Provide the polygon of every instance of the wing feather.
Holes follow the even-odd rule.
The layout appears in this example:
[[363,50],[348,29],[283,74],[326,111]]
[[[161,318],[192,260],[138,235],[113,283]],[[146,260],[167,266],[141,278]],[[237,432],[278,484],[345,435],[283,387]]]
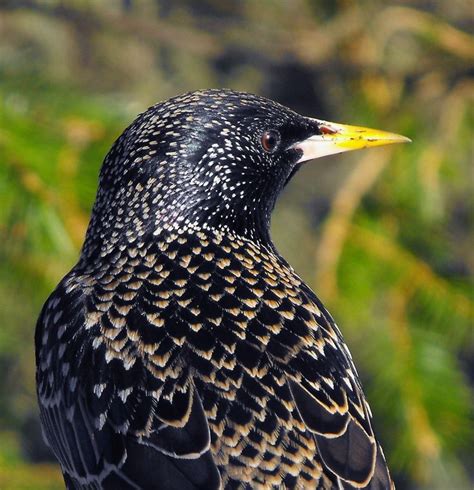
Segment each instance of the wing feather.
[[322,315],[317,319],[318,328],[314,335],[320,348],[318,350],[312,345],[303,347],[290,363],[299,369],[287,373],[288,384],[297,410],[306,427],[313,433],[318,448],[318,452],[324,464],[337,478],[342,488],[391,489],[392,484],[381,448],[375,438],[371,422],[371,416],[350,355],[339,331],[332,318],[312,292],[307,290],[309,300],[316,303]]
[[[93,489],[150,489],[177,490],[216,489],[220,487],[220,475],[210,451],[210,432],[202,404],[189,372],[172,356],[168,356],[169,364],[162,366],[160,371],[150,363],[151,369],[147,369],[147,359],[137,354],[133,363],[119,362],[105,343],[96,340],[102,336],[100,324],[86,321],[85,299],[77,290],[67,292],[67,278],[47,302],[38,322],[36,335],[38,394],[43,430],[47,441],[60,462],[68,488]],[[68,311],[68,324],[62,323],[62,311]],[[67,332],[68,342],[64,344],[59,334]],[[76,333],[66,331],[76,327]],[[131,318],[139,318],[135,313]]]

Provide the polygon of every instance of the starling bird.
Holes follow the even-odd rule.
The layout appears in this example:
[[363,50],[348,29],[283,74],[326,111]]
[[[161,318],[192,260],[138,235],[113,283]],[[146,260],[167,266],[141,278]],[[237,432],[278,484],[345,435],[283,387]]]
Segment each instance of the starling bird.
[[42,309],[36,328],[37,389],[44,437],[60,463],[67,488],[74,489],[308,489],[388,489],[393,486],[381,448],[374,435],[370,410],[349,352],[335,322],[314,293],[279,254],[269,236],[270,217],[277,196],[304,161],[333,153],[408,140],[398,135],[304,117],[272,101],[253,95],[226,90],[203,90],[174,98],[147,109],[123,132],[106,157],[101,170],[98,193],[79,262],[59,284]]

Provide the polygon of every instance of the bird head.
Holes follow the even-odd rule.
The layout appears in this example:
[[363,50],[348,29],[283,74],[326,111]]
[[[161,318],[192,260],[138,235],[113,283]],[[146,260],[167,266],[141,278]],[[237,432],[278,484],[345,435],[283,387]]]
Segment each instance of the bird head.
[[255,240],[269,240],[268,232],[271,212],[280,191],[304,162],[327,155],[373,146],[409,141],[404,137],[390,133],[352,126],[342,125],[303,116],[277,103],[259,96],[228,90],[204,90],[183,95],[155,105],[139,116],[118,139],[105,159],[100,176],[99,190],[88,234],[89,242],[112,244],[128,238],[141,241],[145,236],[158,234],[165,230],[215,230],[232,233]]

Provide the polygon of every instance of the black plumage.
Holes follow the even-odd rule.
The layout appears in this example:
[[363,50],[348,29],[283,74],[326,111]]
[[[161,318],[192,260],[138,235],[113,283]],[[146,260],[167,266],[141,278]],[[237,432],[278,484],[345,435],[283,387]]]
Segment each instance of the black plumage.
[[58,285],[43,308],[36,329],[36,351],[38,396],[44,436],[58,459],[68,488],[146,489],[353,488],[388,489],[392,485],[383,455],[373,433],[370,411],[346,345],[331,316],[311,290],[277,252],[269,237],[270,215],[279,192],[306,158],[307,141],[328,143],[341,126],[303,117],[280,105],[257,96],[225,90],[209,90],[184,95],[159,104],[140,115],[116,142],[103,163],[96,202],[79,262]]

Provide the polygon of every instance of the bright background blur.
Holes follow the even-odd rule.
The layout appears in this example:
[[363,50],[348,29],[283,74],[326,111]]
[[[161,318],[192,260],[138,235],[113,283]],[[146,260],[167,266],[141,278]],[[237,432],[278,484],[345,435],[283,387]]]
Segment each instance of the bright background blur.
[[100,163],[116,137],[141,112],[155,102],[183,92],[208,87],[228,87],[264,95],[314,117],[394,131],[412,138],[413,143],[331,157],[310,163],[299,172],[279,200],[272,224],[273,237],[280,251],[315,290],[334,315],[352,351],[375,416],[376,427],[399,489],[467,489],[473,486],[474,417],[472,408],[474,375],[473,307],[474,191],[472,166],[474,42],[468,33],[474,27],[473,4],[469,0],[355,1],[267,0],[227,1],[117,0],[111,1],[1,0],[0,13],[0,489],[62,489],[61,474],[41,440],[35,396],[33,335],[36,318],[49,293],[77,259],[95,194]]

